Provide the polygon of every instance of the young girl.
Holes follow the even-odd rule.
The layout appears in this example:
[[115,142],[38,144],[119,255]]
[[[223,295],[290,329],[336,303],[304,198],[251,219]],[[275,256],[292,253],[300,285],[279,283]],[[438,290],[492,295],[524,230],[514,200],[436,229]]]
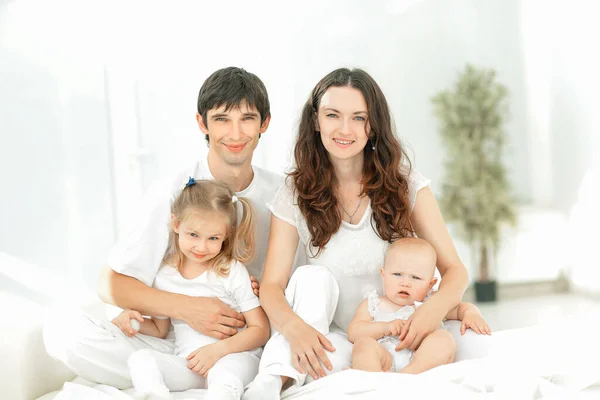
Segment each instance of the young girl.
[[[254,250],[254,225],[251,204],[244,198],[237,198],[225,184],[212,181],[196,181],[190,177],[171,207],[170,236],[169,246],[153,286],[161,290],[192,296],[216,297],[244,316],[247,327],[231,337],[221,340],[202,335],[180,320],[156,316],[145,318],[135,310],[124,310],[113,322],[128,336],[139,334],[166,338],[172,324],[174,329],[175,341],[174,356],[147,349],[137,351],[127,360],[135,390],[142,398],[165,399],[171,398],[169,391],[182,391],[194,388],[208,388],[204,399],[240,399],[244,388],[257,375],[261,348],[268,340],[270,333],[268,321],[252,289],[248,272],[243,264],[252,258]],[[238,225],[238,205],[241,209],[241,221]]]
[[[394,242],[387,251],[384,264],[380,271],[383,279],[384,296],[379,296],[373,290],[359,306],[348,328],[348,339],[354,343],[352,354],[352,368],[376,372],[387,371],[407,373],[419,373],[453,361],[455,354],[455,343],[450,333],[443,329],[443,324],[423,340],[426,345],[413,352],[401,345],[398,338],[409,317],[431,294],[437,279],[434,275],[437,257],[434,248],[423,239],[413,238],[404,238]],[[469,303],[463,303],[448,312],[445,319],[462,320],[461,334],[469,328],[480,334],[491,334],[490,330],[477,307]]]

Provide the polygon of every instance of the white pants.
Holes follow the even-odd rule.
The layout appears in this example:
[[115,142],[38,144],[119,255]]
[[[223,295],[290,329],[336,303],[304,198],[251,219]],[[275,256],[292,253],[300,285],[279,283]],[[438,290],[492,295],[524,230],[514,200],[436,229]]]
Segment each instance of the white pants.
[[127,363],[129,357],[138,350],[149,349],[162,353],[172,354],[174,349],[173,340],[167,340],[139,334],[129,339],[121,330],[105,318],[97,318],[73,307],[54,306],[49,312],[44,325],[43,336],[47,352],[52,357],[61,361],[76,374],[92,382],[109,385],[121,389],[133,387]]
[[[331,372],[324,368],[327,375],[337,372],[351,366],[352,345],[343,332],[330,332],[330,327],[338,303],[339,289],[336,279],[327,267],[313,265],[298,267],[291,278],[285,291],[286,299],[294,312],[306,322],[328,338],[336,350],[332,352],[325,351],[332,365]],[[301,386],[306,382],[314,379],[309,375],[300,373],[293,367],[290,346],[286,338],[280,333],[272,329],[273,334],[264,349],[260,364],[259,373],[288,377],[294,380],[296,386]]]
[[258,372],[259,359],[256,355],[249,352],[232,353],[218,360],[210,370],[206,379],[192,371],[187,366],[188,362],[184,357],[175,355],[161,353],[153,350],[146,349],[137,351],[129,358],[128,363],[131,375],[136,392],[146,395],[150,394],[163,395],[173,391],[184,391],[190,389],[201,389],[208,388],[204,399],[221,399],[230,397],[239,399],[243,393],[244,387],[252,381]]

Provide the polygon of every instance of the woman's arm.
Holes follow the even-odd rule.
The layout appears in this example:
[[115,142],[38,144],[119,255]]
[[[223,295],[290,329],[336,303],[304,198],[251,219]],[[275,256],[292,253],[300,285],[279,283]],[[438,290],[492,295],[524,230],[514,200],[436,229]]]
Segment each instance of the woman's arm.
[[305,322],[292,310],[285,297],[285,292],[290,276],[299,239],[296,227],[272,215],[269,242],[263,279],[260,289],[260,301],[274,328],[284,336],[289,342],[292,355],[292,364],[300,373],[309,373],[315,380],[326,375],[322,365],[331,370],[331,363],[324,350],[335,351],[330,341],[321,333]]
[[418,191],[414,208],[410,218],[417,236],[429,242],[435,249],[437,256],[437,266],[442,278],[439,289],[430,299],[417,309],[403,328],[399,338],[401,343],[396,350],[407,348],[413,351],[417,349],[425,337],[430,333],[438,329],[442,320],[447,313],[459,304],[468,284],[468,274],[466,269],[459,257],[434,196],[430,188],[426,187]]
[[435,249],[437,256],[437,267],[442,277],[439,290],[426,302],[435,304],[440,320],[453,308],[457,306],[461,301],[468,284],[468,273],[457,252],[443,218],[436,200],[430,188],[426,187],[417,192],[417,197],[411,217],[411,221],[418,236],[431,244]]
[[295,253],[298,245],[299,239],[296,228],[290,224],[272,215],[269,240],[264,272],[260,289],[260,302],[275,329],[285,335],[285,327],[295,321],[303,321],[297,316],[289,305],[285,297],[285,289],[288,283],[293,265]]

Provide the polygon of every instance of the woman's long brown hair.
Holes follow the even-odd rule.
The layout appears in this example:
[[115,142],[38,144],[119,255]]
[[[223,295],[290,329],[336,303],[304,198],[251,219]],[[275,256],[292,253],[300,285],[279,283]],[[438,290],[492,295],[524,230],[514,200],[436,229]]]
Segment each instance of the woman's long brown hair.
[[388,105],[383,92],[371,76],[361,69],[342,68],[331,72],[318,83],[303,108],[296,145],[294,151],[295,169],[288,174],[293,181],[299,207],[306,220],[311,237],[311,245],[318,249],[316,256],[322,251],[341,225],[342,217],[335,194],[338,183],[328,154],[321,140],[319,132],[315,130],[318,110],[322,96],[331,87],[351,87],[361,91],[367,104],[368,122],[370,126],[369,141],[363,150],[364,159],[361,196],[366,195],[370,199],[372,211],[371,225],[381,239],[391,242],[401,237],[411,236],[413,232],[410,222],[410,208],[407,177],[401,170],[401,164],[406,160],[407,168],[404,173],[410,173],[411,163],[394,133],[393,124]]

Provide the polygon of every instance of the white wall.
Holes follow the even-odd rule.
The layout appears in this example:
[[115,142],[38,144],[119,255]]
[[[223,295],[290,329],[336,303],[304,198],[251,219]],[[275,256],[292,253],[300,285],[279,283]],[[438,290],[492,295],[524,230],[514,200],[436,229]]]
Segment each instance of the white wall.
[[[497,275],[501,281],[543,280],[570,264],[550,252],[544,256],[555,261],[552,267],[530,269],[521,261],[528,242],[514,239],[567,216],[577,200],[576,192],[593,159],[592,154],[599,127],[596,106],[598,64],[588,64],[598,34],[585,34],[594,24],[590,2],[514,0],[480,1],[475,0],[347,1],[305,1],[291,6],[274,1],[253,2],[233,1],[225,6],[203,2],[94,2],[14,0],[0,3],[0,133],[2,137],[0,176],[2,183],[0,251],[58,273],[80,275],[91,287],[118,229],[125,223],[144,189],[157,176],[179,168],[207,150],[194,118],[198,87],[214,69],[235,64],[259,75],[269,89],[273,120],[255,155],[256,164],[281,172],[288,166],[298,114],[312,87],[324,74],[340,66],[364,67],[380,84],[392,108],[399,134],[412,150],[416,167],[433,181],[432,188],[438,192],[443,174],[444,151],[438,138],[430,100],[435,93],[450,86],[465,63],[494,68],[510,92],[510,117],[505,128],[511,140],[506,157],[515,196],[526,208],[521,231],[509,233]],[[544,243],[548,238],[540,232],[535,243]],[[467,249],[459,245],[467,262]],[[535,245],[525,258],[539,250]]]
[[[102,63],[86,56],[85,46],[90,44],[86,37],[73,35],[66,23],[57,23],[51,16],[60,17],[37,2],[14,1],[0,5],[0,132],[2,145],[0,149],[0,181],[3,187],[0,205],[0,251],[27,263],[51,269],[61,276],[70,276],[91,285],[97,278],[97,273],[114,239],[112,219],[109,145],[104,93],[104,76]],[[0,289],[6,286],[17,287],[28,282],[20,282],[10,264],[1,263],[0,268]]]

